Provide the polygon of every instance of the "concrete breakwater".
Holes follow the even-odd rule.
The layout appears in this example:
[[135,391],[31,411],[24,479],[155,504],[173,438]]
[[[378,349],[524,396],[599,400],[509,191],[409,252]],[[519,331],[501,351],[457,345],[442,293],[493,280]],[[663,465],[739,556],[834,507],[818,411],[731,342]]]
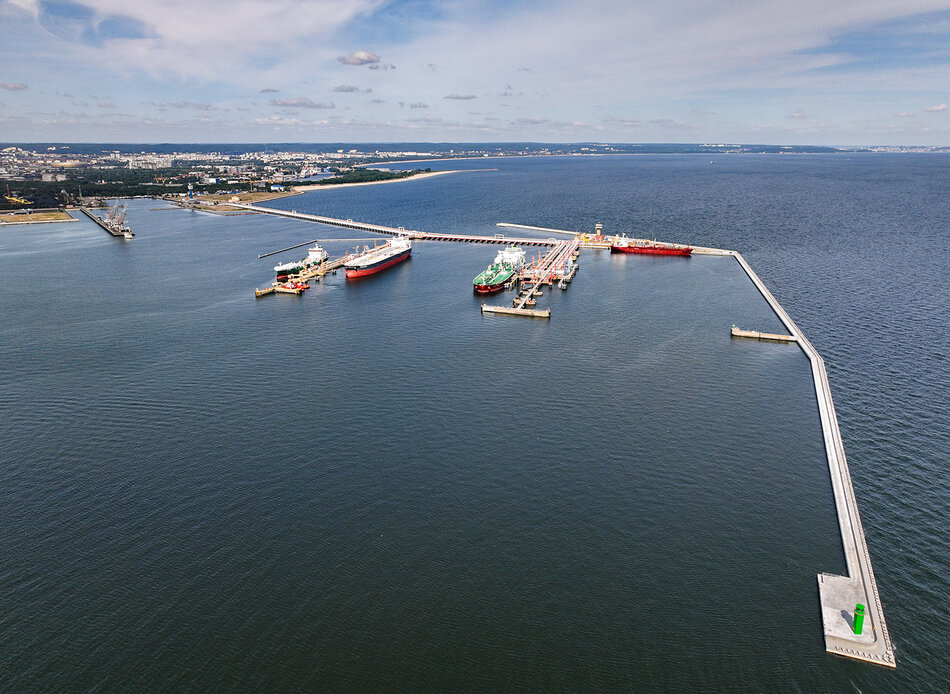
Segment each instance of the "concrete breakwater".
[[[849,576],[840,576],[824,573],[817,575],[826,647],[827,652],[896,668],[894,651],[889,635],[848,468],[827,375],[822,358],[739,252],[729,251],[736,259],[808,358],[811,365],[839,525]],[[856,606],[860,604],[865,606],[865,622],[860,634],[854,633]]]

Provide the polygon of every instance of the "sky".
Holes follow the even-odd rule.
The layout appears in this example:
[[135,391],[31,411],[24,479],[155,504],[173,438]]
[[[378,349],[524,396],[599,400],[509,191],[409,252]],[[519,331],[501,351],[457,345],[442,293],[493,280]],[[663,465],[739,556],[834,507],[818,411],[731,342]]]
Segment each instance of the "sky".
[[633,142],[750,143],[840,145],[950,145],[950,0],[535,0],[0,0],[0,142]]

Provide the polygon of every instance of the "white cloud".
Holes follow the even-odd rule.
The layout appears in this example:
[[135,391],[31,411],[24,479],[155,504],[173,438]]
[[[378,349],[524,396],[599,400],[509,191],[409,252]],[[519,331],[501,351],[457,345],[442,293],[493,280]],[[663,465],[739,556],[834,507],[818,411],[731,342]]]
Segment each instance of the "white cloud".
[[[793,4],[750,0],[710,3],[706,0],[678,0],[672,3],[560,0],[502,3],[442,2],[436,19],[406,14],[385,32],[375,10],[395,4],[394,0],[159,0],[74,0],[93,11],[89,26],[100,26],[107,17],[127,18],[140,37],[93,31],[96,41],[81,41],[82,32],[54,32],[49,29],[49,9],[60,4],[38,0],[0,0],[0,17],[9,38],[0,49],[0,64],[10,82],[0,86],[9,91],[32,84],[29,108],[61,109],[67,102],[53,102],[55,92],[94,93],[93,84],[122,83],[131,104],[154,98],[182,123],[202,114],[205,101],[220,105],[221,112],[251,108],[242,138],[254,140],[255,117],[274,127],[269,107],[282,112],[283,127],[311,127],[304,119],[294,126],[288,109],[329,109],[335,105],[302,97],[271,99],[274,94],[310,93],[315,100],[333,93],[373,93],[386,99],[360,99],[378,115],[378,122],[331,119],[341,137],[358,139],[363,133],[396,140],[404,127],[399,108],[429,108],[433,118],[459,116],[455,101],[479,100],[480,111],[506,115],[488,136],[500,138],[521,131],[540,138],[590,133],[603,126],[606,139],[683,132],[681,138],[740,139],[754,133],[815,135],[870,141],[853,126],[890,121],[910,103],[934,104],[926,112],[942,112],[946,95],[947,55],[934,53],[917,65],[910,50],[899,65],[883,59],[865,62],[846,38],[856,32],[887,30],[912,42],[911,23],[950,34],[950,23],[930,13],[950,9],[950,0],[800,0]],[[919,105],[916,117],[898,116],[910,139],[930,121],[931,141],[942,116],[925,117]],[[480,135],[489,120],[451,126]],[[667,118],[605,118],[604,114],[660,114]],[[11,113],[11,104],[28,99],[7,98],[4,110],[29,122],[28,112]],[[565,51],[564,36],[582,50]],[[144,130],[138,139],[153,140],[158,136]],[[820,111],[823,122],[806,115]],[[91,106],[104,97],[88,97]],[[397,100],[405,93],[415,102]]]
[[[458,4],[453,21],[434,32],[425,32],[409,45],[387,48],[387,56],[402,66],[421,55],[439,55],[439,75],[472,93],[496,94],[498,78],[517,76],[525,93],[550,92],[561,110],[577,112],[594,102],[604,108],[619,108],[642,99],[664,100],[718,93],[730,89],[770,89],[792,80],[824,79],[823,70],[846,63],[850,57],[827,50],[838,33],[914,13],[948,6],[945,0],[912,0],[898,4],[885,0],[844,0],[831,4],[824,0],[805,0],[792,4],[739,0],[724,5],[700,0],[681,0],[675,3],[619,3],[609,0],[582,2],[548,2],[543,13],[515,9],[492,17],[479,16],[473,5]],[[564,50],[562,37],[568,34],[576,45],[592,47],[581,54]],[[529,73],[520,70],[527,63],[533,67]]]
[[217,110],[217,108],[211,104],[207,103],[184,101],[178,101],[176,102],[172,102],[167,105],[173,108],[180,109],[190,109],[204,111],[208,111]]
[[606,122],[618,124],[625,127],[637,127],[641,126],[641,122],[639,119],[631,117],[625,117],[623,118],[610,118],[606,119]]
[[432,125],[433,124],[457,126],[461,124],[456,121],[447,121],[441,118],[432,116],[426,116],[422,117],[405,119],[407,123],[424,124]]
[[328,103],[317,103],[306,97],[294,97],[296,98],[278,99],[274,99],[270,101],[270,105],[288,108],[328,109],[334,109],[336,105],[332,102]]
[[943,112],[948,110],[947,104],[941,104],[939,105],[933,106],[925,108],[925,112]]
[[338,61],[345,65],[355,65],[355,66],[379,63],[381,59],[378,55],[367,51],[357,51],[348,55],[338,57]]
[[[259,66],[261,62],[302,57],[316,45],[322,45],[324,51],[333,50],[327,43],[340,28],[359,16],[368,14],[383,4],[386,0],[309,0],[303,3],[296,0],[200,0],[165,0],[150,2],[130,2],[126,0],[82,0],[82,6],[90,9],[93,17],[86,25],[95,30],[104,18],[118,18],[131,25],[142,27],[144,37],[130,38],[103,36],[99,45],[79,45],[81,30],[75,33],[74,50],[87,60],[97,60],[113,69],[125,66],[134,66],[153,74],[218,79],[230,68],[236,80],[241,76],[241,68],[264,72]],[[42,26],[46,16],[43,3],[37,0],[13,0],[15,5],[31,13]]]
[[0,88],[10,91],[21,91],[29,89],[28,85],[21,83],[0,83]]
[[697,126],[693,124],[669,118],[655,118],[648,121],[654,125],[660,126],[665,130],[693,130],[697,129]]
[[325,126],[330,125],[331,121],[325,119],[321,120],[303,120],[296,118],[290,118],[275,114],[268,117],[252,119],[252,123],[258,125],[282,127],[306,127]]

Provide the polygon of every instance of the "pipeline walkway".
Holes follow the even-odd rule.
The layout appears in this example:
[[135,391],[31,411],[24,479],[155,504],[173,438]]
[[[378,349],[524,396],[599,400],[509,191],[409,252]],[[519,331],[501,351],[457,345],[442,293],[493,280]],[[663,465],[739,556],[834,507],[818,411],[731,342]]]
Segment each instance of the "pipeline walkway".
[[513,228],[524,229],[549,233],[568,234],[566,235],[577,236],[579,232],[574,231],[528,225],[514,223],[498,222],[495,226],[506,228]]
[[241,203],[229,203],[229,206],[250,210],[256,212],[309,221],[345,228],[372,232],[392,236],[403,236],[415,240],[423,240],[499,244],[515,244],[525,246],[552,246],[558,243],[557,239],[521,238],[510,238],[501,233],[492,236],[484,235],[449,234],[428,232],[355,221],[351,219],[342,219],[283,210]]
[[575,261],[579,252],[579,240],[575,238],[570,241],[560,241],[542,258],[524,267],[519,274],[519,278],[522,283],[539,284],[543,283],[551,285],[556,281],[570,282],[576,272],[577,266]]
[[414,239],[417,234],[424,234],[424,232],[408,230],[403,227],[392,227],[356,221],[349,219],[342,219],[296,212],[242,203],[228,203],[228,206],[240,208],[258,212],[307,221],[317,222],[329,225],[378,233],[393,236],[407,236]]

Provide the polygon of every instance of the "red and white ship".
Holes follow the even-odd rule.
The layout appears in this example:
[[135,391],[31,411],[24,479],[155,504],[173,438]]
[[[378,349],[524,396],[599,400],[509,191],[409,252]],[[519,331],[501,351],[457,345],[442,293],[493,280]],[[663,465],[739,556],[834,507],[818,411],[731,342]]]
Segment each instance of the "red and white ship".
[[347,279],[366,276],[378,273],[410,257],[412,245],[410,240],[405,237],[397,237],[382,246],[371,249],[343,263]]
[[611,245],[611,252],[617,252],[641,254],[671,255],[680,256],[691,256],[692,249],[689,245],[684,246],[659,242],[636,239],[629,239],[625,236],[615,238]]

